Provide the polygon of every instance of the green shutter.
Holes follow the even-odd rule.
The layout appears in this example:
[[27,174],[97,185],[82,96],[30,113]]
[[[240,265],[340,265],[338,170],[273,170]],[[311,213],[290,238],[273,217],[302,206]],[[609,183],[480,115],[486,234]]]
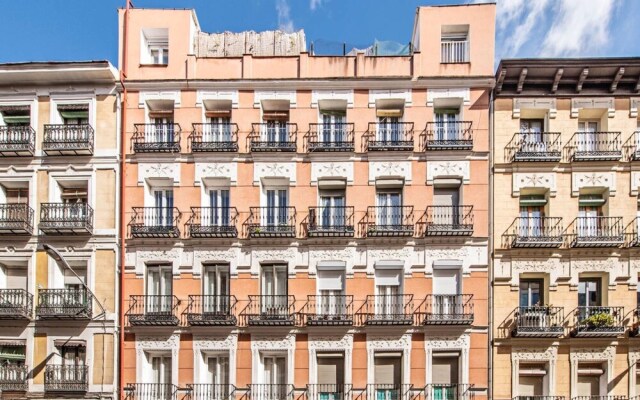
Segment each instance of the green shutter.
[[579,200],[579,206],[601,206],[606,203],[606,200],[600,195],[594,194],[596,195],[580,195]]
[[0,360],[25,360],[26,356],[25,355],[25,350],[26,350],[24,346],[0,346]]
[[67,119],[87,119],[88,117],[88,111],[60,111],[60,114],[62,118]]
[[544,195],[529,195],[527,196],[521,196],[519,202],[521,207],[522,206],[542,206],[546,205],[547,201]]
[[346,116],[346,110],[321,110],[321,114],[323,115],[340,116]]
[[5,123],[10,124],[29,124],[30,122],[30,116],[3,116],[3,119]]

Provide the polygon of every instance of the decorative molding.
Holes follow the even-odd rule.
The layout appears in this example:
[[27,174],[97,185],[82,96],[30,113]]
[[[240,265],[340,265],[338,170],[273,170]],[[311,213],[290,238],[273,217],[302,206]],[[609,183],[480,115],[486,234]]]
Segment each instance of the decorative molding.
[[412,106],[412,93],[411,89],[399,89],[397,90],[369,90],[369,102],[368,106],[371,108],[375,108],[377,100],[388,99],[404,99],[405,107]]
[[[367,383],[371,384],[375,382],[374,377],[375,351],[403,351],[402,361],[403,363],[402,370],[406,371],[410,371],[411,344],[412,334],[406,334],[394,337],[388,336],[380,336],[367,334],[367,340],[366,344],[367,350]],[[406,384],[410,383],[410,374],[404,374],[402,383]]]
[[353,162],[311,162],[311,183],[313,184],[317,183],[318,179],[325,178],[345,178],[348,184],[353,184],[354,176],[354,171]]
[[139,355],[140,354],[145,351],[158,350],[173,350],[177,351],[179,347],[179,334],[174,334],[169,336],[136,336],[136,349]]
[[612,172],[572,172],[572,196],[578,196],[581,188],[603,187],[609,189],[609,196],[615,196],[616,188],[616,173],[611,171]]
[[283,337],[278,336],[251,335],[251,349],[260,351],[263,350],[291,350],[295,348],[295,334],[289,334]]
[[616,350],[614,345],[610,345],[602,348],[570,348],[570,361],[606,361],[613,360],[615,357]]
[[296,90],[286,91],[265,91],[256,90],[254,93],[254,108],[261,108],[261,101],[266,100],[289,100],[291,109],[297,106],[296,94]]
[[630,195],[633,196],[638,196],[639,192],[640,184],[640,171],[631,171],[630,180],[631,178],[630,187]]
[[427,101],[426,105],[431,108],[435,99],[444,98],[458,98],[462,99],[464,105],[470,105],[470,88],[447,88],[443,89],[427,89]]
[[155,163],[151,164],[147,163],[138,163],[138,185],[141,186],[148,180],[170,180],[173,186],[180,186],[180,163]]
[[309,350],[338,350],[342,349],[351,351],[353,347],[353,334],[346,334],[342,337],[335,337],[319,336],[309,335],[308,340],[308,346]]
[[253,259],[257,261],[266,261],[264,260],[273,261],[283,260],[285,261],[289,260],[294,259],[296,255],[296,251],[292,248],[283,249],[253,250],[251,254]]
[[202,274],[203,266],[203,262],[221,262],[228,263],[230,267],[230,271],[231,275],[236,275],[237,271],[237,264],[239,256],[239,248],[233,247],[229,248],[223,248],[217,249],[213,248],[201,249],[193,249],[193,259],[192,272],[194,276],[198,276]]
[[181,104],[181,93],[178,89],[174,91],[144,91],[139,93],[138,106],[140,108],[144,108],[147,101],[152,100],[173,100],[175,108],[180,108]]
[[233,162],[226,163],[195,163],[195,173],[194,186],[200,186],[201,182],[206,183],[207,178],[223,178],[228,179],[231,185],[235,185],[237,182],[237,163]]
[[555,98],[513,98],[513,107],[512,118],[516,119],[520,118],[521,109],[541,109],[548,110],[548,117],[553,120],[556,116],[557,111],[556,100]]
[[449,178],[453,177],[458,178],[462,178],[464,184],[468,184],[470,181],[470,166],[469,161],[463,160],[465,161],[427,161],[427,185],[432,185],[435,178]]
[[549,361],[557,359],[558,349],[557,345],[544,348],[544,347],[537,348],[527,347],[513,347],[511,353],[511,360],[524,361]]
[[546,173],[540,173],[532,172],[528,173],[514,173],[512,180],[512,195],[518,197],[522,188],[549,188],[550,196],[555,197],[557,192],[556,181],[556,175],[554,172]]
[[207,351],[216,351],[235,350],[237,347],[237,334],[230,334],[227,336],[220,337],[200,336],[193,336],[193,348],[194,352]]
[[607,109],[608,117],[612,119],[615,115],[615,102],[613,97],[608,97],[604,98],[571,98],[571,118],[577,118],[579,115],[579,110],[584,108],[587,109]]
[[135,252],[135,273],[139,276],[144,276],[146,263],[153,262],[165,262],[172,263],[173,275],[179,275],[179,267],[181,263],[182,253],[182,248],[174,248],[169,250],[139,250]]
[[263,178],[283,178],[289,180],[290,185],[296,185],[296,162],[289,162],[277,163],[279,162],[270,163],[256,162],[254,165],[254,179],[253,177],[254,184],[258,184]]
[[612,257],[608,258],[571,259],[569,270],[571,273],[571,284],[574,286],[578,286],[579,282],[579,272],[595,272],[608,271],[609,285],[611,287],[615,286],[618,277],[627,275],[624,265],[618,257]]
[[231,100],[232,104],[232,108],[238,108],[239,101],[238,98],[238,90],[198,90],[196,96],[196,107],[202,107],[205,100]]
[[312,275],[317,273],[317,264],[321,261],[344,261],[346,264],[346,272],[349,276],[353,271],[353,266],[356,261],[357,250],[356,247],[344,247],[346,248],[312,249],[314,248],[308,250],[309,258],[309,273]]
[[638,109],[640,102],[640,97],[634,97],[630,98],[630,106],[629,117],[632,118],[637,118],[638,116]]
[[399,177],[404,179],[405,183],[410,183],[412,179],[411,161],[369,161],[369,183],[373,185],[377,178],[384,177]]
[[425,349],[446,350],[462,350],[470,348],[470,336],[466,334],[456,337],[432,337],[425,341]]
[[318,100],[347,100],[347,108],[353,108],[354,96],[353,90],[313,90],[312,92],[311,107],[314,108],[318,107]]

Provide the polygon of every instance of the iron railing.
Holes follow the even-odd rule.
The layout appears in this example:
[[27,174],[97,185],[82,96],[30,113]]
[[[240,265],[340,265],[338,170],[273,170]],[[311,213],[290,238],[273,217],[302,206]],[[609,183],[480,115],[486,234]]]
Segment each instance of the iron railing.
[[535,395],[531,396],[516,396],[511,399],[513,400],[565,400],[565,396],[550,396],[538,395]]
[[520,132],[515,134],[508,148],[511,154],[511,160],[515,162],[556,162],[561,160],[562,153],[561,136],[560,132]]
[[0,204],[0,234],[26,234],[31,235],[33,232],[33,226],[34,210],[27,204]]
[[176,123],[150,123],[148,124],[134,124],[135,131],[132,137],[132,145],[134,153],[180,153],[181,149],[180,142],[181,126]]
[[352,387],[350,384],[307,384],[306,388],[307,400],[346,400],[350,399]]
[[564,333],[564,308],[560,307],[540,306],[527,306],[525,307],[519,307],[514,311],[515,325],[512,333],[514,337],[561,337]]
[[295,237],[296,233],[295,225],[296,223],[296,211],[295,207],[281,206],[283,207],[250,207],[250,214],[247,223],[249,236],[254,238],[277,237]]
[[413,236],[414,232],[414,219],[413,206],[369,206],[367,209],[366,222],[367,220],[367,229],[366,236],[371,237],[402,236]]
[[618,336],[624,334],[626,328],[624,324],[624,311],[623,307],[598,306],[581,306],[576,308],[574,315],[575,320],[572,335],[576,337],[601,337]]
[[252,123],[252,131],[249,138],[250,148],[250,152],[295,152],[297,149],[297,124],[293,123]]
[[427,151],[436,150],[471,150],[473,147],[473,133],[471,121],[448,121],[446,122],[429,122],[426,126],[426,139],[425,148]]
[[366,147],[367,151],[414,151],[413,137],[414,133],[414,124],[411,122],[390,122],[386,123],[374,122],[370,122],[366,138]]
[[234,238],[238,236],[237,224],[238,212],[235,207],[191,207],[191,216],[187,224],[190,237],[195,238]]
[[294,386],[289,384],[249,384],[249,396],[251,400],[293,400],[294,396]]
[[366,390],[367,396],[367,400],[412,400],[411,392],[413,386],[410,384],[368,384]]
[[38,294],[38,304],[36,308],[36,316],[41,319],[92,319],[92,309],[93,297],[85,288],[80,289],[39,289]]
[[32,315],[33,303],[33,295],[30,293],[23,289],[0,289],[0,319],[30,319]]
[[307,302],[304,307],[303,311],[306,321],[306,325],[311,326],[349,326],[353,325],[353,296],[349,295],[307,295]]
[[628,159],[632,161],[636,161],[640,160],[640,131],[635,131],[632,136],[628,142],[627,151],[628,149]]
[[591,396],[576,396],[571,399],[572,400],[627,400],[629,399],[625,396],[609,395],[595,395]]
[[8,126],[0,126],[0,155],[7,156],[33,156],[35,152],[35,140],[36,132],[31,126]]
[[618,247],[624,243],[624,232],[622,222],[622,217],[614,217],[594,216],[592,217],[577,217],[572,224],[570,229],[573,240],[571,244],[574,247]]
[[74,234],[83,233],[88,234],[93,231],[93,223],[94,211],[87,203],[42,203],[40,207],[40,218],[39,229],[46,234]]
[[186,400],[228,400],[235,399],[236,386],[227,384],[186,384],[187,393]]
[[94,147],[94,131],[93,127],[87,124],[78,124],[72,125],[58,124],[56,125],[44,125],[44,136],[42,146],[44,152],[48,155],[92,155]]
[[284,326],[291,326],[295,324],[295,300],[294,296],[288,295],[249,295],[249,303],[241,314],[246,320],[246,324],[251,325]]
[[26,392],[28,389],[28,373],[29,369],[26,365],[14,364],[8,364],[0,366],[0,389],[4,392]]
[[528,247],[549,248],[560,247],[563,242],[563,229],[561,217],[517,217],[508,230],[506,235],[509,239],[507,245],[513,248],[524,248]]
[[418,308],[418,314],[423,316],[422,324],[426,325],[469,325],[473,323],[474,317],[474,310],[473,295],[469,294],[454,294],[450,295],[427,295],[424,301]]
[[390,295],[367,295],[365,302],[362,307],[360,313],[366,325],[413,325],[414,311],[414,306],[413,295],[407,294],[392,294]]
[[462,206],[429,206],[426,210],[426,229],[425,234],[428,236],[467,236],[473,234],[474,222],[473,206],[460,205]]
[[576,132],[573,137],[572,144],[573,149],[572,160],[577,161],[604,160],[618,160],[622,157],[621,132]]
[[135,238],[176,238],[180,237],[179,222],[181,215],[180,211],[174,207],[133,207],[133,215],[129,225],[131,236]]
[[307,150],[310,152],[350,152],[354,151],[354,123],[311,123],[309,126],[309,136],[307,140]]
[[137,383],[135,384],[129,384],[124,388],[125,398],[127,400],[177,400],[179,396],[177,396],[179,388],[173,384],[157,383]]
[[189,137],[192,152],[238,152],[238,126],[234,123],[193,123],[193,133]]
[[185,312],[187,323],[192,326],[233,326],[237,325],[236,310],[237,298],[232,295],[189,295],[187,308]]
[[130,326],[175,326],[179,324],[179,319],[177,315],[177,309],[179,305],[179,301],[177,297],[172,295],[130,295],[129,308],[125,315]]
[[45,391],[74,392],[86,392],[88,389],[88,366],[84,365],[46,365],[45,369],[44,384]]
[[640,247],[640,217],[636,217],[627,227],[627,245],[630,247]]
[[475,399],[475,394],[472,389],[473,385],[469,384],[449,383],[443,383],[441,384],[428,384],[424,389],[426,400],[471,400]]
[[452,63],[466,63],[470,62],[469,47],[469,40],[442,40],[441,43],[441,63],[447,64]]
[[308,235],[311,237],[349,237],[354,236],[354,206],[322,206],[320,207],[309,207],[308,228]]

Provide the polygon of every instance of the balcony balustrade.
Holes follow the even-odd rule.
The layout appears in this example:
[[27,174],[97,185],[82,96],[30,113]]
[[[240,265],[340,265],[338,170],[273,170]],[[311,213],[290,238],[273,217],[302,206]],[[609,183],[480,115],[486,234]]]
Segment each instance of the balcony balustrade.
[[303,310],[307,326],[350,326],[354,324],[353,313],[353,296],[349,295],[308,295],[306,303]]
[[36,132],[31,126],[16,126],[8,125],[6,126],[0,126],[0,155],[5,156],[15,156],[30,157],[35,154],[35,142]]
[[365,325],[413,325],[414,321],[414,306],[413,295],[401,294],[391,294],[389,295],[367,295],[365,302],[358,313],[363,321]]
[[561,246],[564,240],[563,233],[562,218],[558,217],[517,217],[508,230],[506,236],[509,239],[507,245],[512,248],[557,248]]
[[555,338],[563,336],[564,332],[564,309],[561,307],[537,306],[529,306],[525,307],[519,307],[514,310],[515,326],[512,333],[514,337],[544,337]]
[[0,204],[0,235],[33,235],[34,211],[28,204]]
[[86,203],[41,203],[40,208],[40,222],[38,227],[43,233],[52,235],[57,234],[91,234],[93,231],[94,210]]
[[252,400],[294,400],[294,386],[287,384],[251,384],[249,387],[249,398]]
[[571,245],[574,247],[618,247],[624,243],[624,232],[621,217],[588,216],[590,217],[579,217],[574,220],[569,229],[572,240]]
[[471,400],[475,399],[475,394],[472,389],[473,385],[469,384],[447,383],[442,384],[430,384],[424,387],[424,391],[426,399],[424,400]]
[[222,384],[188,384],[186,387],[187,395],[185,396],[185,400],[235,400],[236,387],[234,385]]
[[308,228],[308,237],[353,237],[355,232],[354,225],[354,207],[350,206],[328,206],[324,207],[309,207]]
[[176,123],[150,123],[148,124],[134,124],[135,131],[132,137],[132,147],[134,153],[180,153],[181,149],[180,142],[181,126]]
[[469,40],[443,40],[441,43],[441,63],[445,64],[458,63],[466,63],[470,62],[469,44]]
[[234,123],[193,123],[193,131],[189,138],[191,146],[191,151],[194,153],[217,152],[238,152],[238,126]]
[[448,121],[446,122],[428,122],[426,128],[426,140],[425,149],[428,151],[443,150],[472,150],[473,146],[473,133],[471,121]]
[[129,225],[130,229],[130,233],[133,238],[176,238],[180,237],[180,231],[178,227],[181,216],[180,211],[174,207],[133,207],[133,215]]
[[429,206],[426,210],[426,236],[468,236],[473,234],[474,224],[473,206],[463,206]]
[[44,388],[46,392],[84,392],[88,391],[89,381],[88,377],[89,373],[88,366],[84,365],[46,365],[45,369],[44,384]]
[[29,369],[26,365],[14,364],[8,364],[0,366],[0,390],[3,392],[26,392],[28,389],[28,373]]
[[418,314],[423,317],[422,322],[425,325],[469,325],[473,323],[474,317],[474,304],[472,300],[473,295],[467,294],[453,294],[451,295],[427,295],[424,301],[418,308]]
[[179,388],[175,385],[162,383],[138,383],[126,385],[124,389],[125,400],[178,400],[178,392]]
[[347,400],[351,399],[351,395],[352,385],[348,384],[307,384],[306,388],[307,400]]
[[565,400],[565,396],[552,396],[538,395],[535,395],[531,396],[516,396],[511,399],[513,400]]
[[507,147],[513,162],[557,162],[561,160],[562,153],[561,136],[560,132],[518,132],[514,137]]
[[247,325],[260,326],[291,326],[295,325],[295,300],[294,296],[286,295],[249,295],[249,303],[240,315],[245,318]]
[[185,313],[187,323],[192,326],[233,326],[237,325],[236,310],[237,301],[235,296],[227,295],[189,295],[187,309]]
[[67,125],[63,124],[51,125],[44,125],[44,136],[42,146],[44,152],[49,156],[56,155],[92,155],[94,150],[94,131],[93,127],[87,124],[83,124]]
[[413,236],[414,232],[414,219],[413,206],[371,206],[367,208],[366,222],[367,220],[367,229],[366,236],[371,237],[385,237],[400,236],[404,237]]
[[574,315],[574,329],[571,336],[578,337],[616,337],[624,334],[626,328],[624,324],[624,311],[623,307],[596,306],[581,306],[576,309]]
[[22,289],[0,289],[0,319],[11,320],[31,319],[33,306],[33,295]]
[[593,395],[591,396],[577,396],[572,398],[572,400],[628,400],[626,396],[604,395]]
[[253,238],[268,238],[285,237],[292,238],[296,236],[296,231],[295,226],[296,222],[296,211],[295,207],[250,207],[250,214],[247,223],[249,236]]
[[412,400],[412,384],[368,384],[366,390],[367,400]]
[[238,234],[237,224],[238,212],[235,207],[191,207],[191,216],[187,224],[188,228],[189,236],[193,238],[236,238]]
[[390,122],[386,123],[376,122],[370,122],[366,138],[366,147],[367,151],[414,151],[414,145],[413,140],[414,132],[414,124],[411,122]]
[[354,123],[311,123],[309,126],[309,136],[307,140],[307,150],[310,152],[353,152],[355,148],[354,141]]
[[297,124],[293,123],[252,123],[252,131],[249,138],[250,152],[296,152],[297,148]]
[[38,294],[38,304],[36,308],[36,316],[40,319],[59,319],[82,320],[87,320],[92,318],[92,308],[93,298],[89,292],[84,289],[39,289]]
[[621,132],[576,132],[573,137],[572,142],[572,161],[611,161],[620,160],[622,156]]
[[128,320],[129,326],[177,326],[179,323],[177,312],[179,301],[177,297],[172,295],[130,295],[129,308],[125,315]]

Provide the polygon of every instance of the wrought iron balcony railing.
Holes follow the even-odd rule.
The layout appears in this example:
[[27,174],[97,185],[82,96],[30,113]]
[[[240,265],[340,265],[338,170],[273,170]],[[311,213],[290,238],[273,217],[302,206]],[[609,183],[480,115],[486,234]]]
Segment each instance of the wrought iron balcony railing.
[[28,373],[29,369],[26,365],[12,364],[8,364],[0,366],[0,389],[4,392],[26,392],[28,389]]
[[583,306],[576,308],[574,315],[575,320],[572,335],[576,337],[615,337],[624,334],[626,328],[624,324],[624,311],[623,307],[598,306]]
[[307,302],[304,307],[304,314],[307,326],[349,326],[353,325],[353,296],[349,295],[307,295]]
[[627,143],[626,147],[627,151],[627,158],[631,161],[640,161],[640,130],[634,132],[631,137]]
[[367,396],[367,400],[412,400],[412,384],[368,384],[366,390]]
[[538,306],[528,306],[516,308],[514,312],[515,326],[512,333],[514,337],[559,337],[564,335],[564,308],[560,307]]
[[591,396],[577,396],[572,398],[571,400],[627,400],[629,399],[625,396],[607,395],[595,395]]
[[556,248],[561,246],[564,240],[563,233],[562,218],[558,217],[517,217],[514,221],[505,236],[509,239],[506,245],[513,248]]
[[307,140],[307,148],[309,152],[351,152],[355,150],[354,139],[354,123],[311,123],[309,126],[309,136]]
[[354,208],[351,206],[328,206],[324,207],[309,207],[308,232],[309,237],[350,237],[354,236]]
[[572,161],[620,160],[622,156],[621,132],[576,132],[572,139]]
[[130,233],[133,238],[176,238],[180,237],[179,223],[181,216],[180,211],[174,207],[133,207],[133,215],[129,224],[130,228]]
[[185,313],[187,323],[192,326],[233,326],[237,325],[236,310],[237,301],[235,296],[229,295],[189,295],[187,309]]
[[474,310],[473,295],[469,294],[455,294],[451,295],[427,295],[425,299],[418,308],[418,314],[423,317],[422,322],[425,325],[469,325],[473,323],[474,317]]
[[565,400],[565,396],[550,396],[538,395],[535,395],[531,396],[516,396],[511,399],[513,400]]
[[34,210],[27,204],[0,204],[0,234],[25,235],[31,235],[33,232],[33,226]]
[[413,206],[369,206],[367,209],[366,222],[367,220],[367,230],[366,235],[370,237],[409,236],[413,236],[414,232],[414,219]]
[[150,124],[134,124],[135,131],[132,137],[132,146],[134,153],[180,153],[181,149],[180,142],[181,126],[176,123],[160,123],[156,124],[152,123]]
[[48,155],[92,155],[94,150],[94,131],[93,127],[87,124],[67,125],[60,124],[56,125],[44,125],[44,137],[42,145],[44,152]]
[[91,234],[93,231],[93,225],[94,211],[87,203],[42,203],[40,207],[40,217],[39,230],[46,234]]
[[22,289],[0,289],[0,319],[31,319],[33,306],[33,295]]
[[413,140],[414,132],[414,124],[410,122],[382,123],[376,122],[370,122],[367,134],[365,135],[366,141],[366,147],[367,151],[414,151],[414,146]]
[[414,306],[413,295],[404,294],[390,295],[367,295],[365,302],[359,312],[366,325],[413,325],[414,319]]
[[130,326],[176,326],[180,323],[177,314],[177,310],[179,303],[178,297],[171,295],[130,295],[129,308],[125,315]]
[[295,224],[296,226],[296,211],[295,207],[250,207],[250,214],[247,223],[249,237],[256,238],[291,237],[295,237],[296,233]]
[[471,121],[452,121],[450,122],[429,122],[426,126],[426,141],[425,148],[427,151],[438,150],[471,150],[473,147],[473,133]]
[[124,388],[125,398],[127,400],[178,400],[178,387],[172,384],[158,383],[137,383],[135,384],[129,384]]
[[474,222],[473,206],[463,206],[429,206],[426,210],[426,229],[425,234],[428,236],[468,236],[473,234]]
[[249,295],[249,303],[241,314],[246,320],[246,325],[267,326],[293,326],[295,323],[295,300],[294,296],[286,295]]
[[289,384],[251,384],[249,387],[249,398],[252,400],[293,400],[294,396],[294,386]]
[[234,123],[193,123],[193,131],[189,138],[192,153],[209,152],[238,152],[238,126]]
[[449,383],[445,384],[428,384],[424,389],[426,400],[471,400],[475,399],[475,394],[472,389],[473,385],[469,384]]
[[510,157],[513,162],[556,162],[561,160],[562,153],[561,136],[560,132],[519,132],[514,135],[514,137],[507,147]]
[[236,386],[228,384],[188,384],[186,387],[187,393],[186,400],[228,400],[235,399]]
[[445,64],[458,63],[466,63],[470,62],[469,44],[469,40],[442,40],[441,43],[441,63]]
[[38,304],[36,308],[36,316],[40,319],[75,319],[84,320],[92,318],[92,314],[93,298],[89,292],[84,289],[39,289],[38,294]]
[[35,140],[36,132],[31,126],[9,126],[0,126],[0,155],[5,156],[33,156],[35,152]]
[[238,212],[235,207],[191,207],[191,216],[187,224],[190,237],[195,238],[234,238],[238,236],[237,224]]
[[572,240],[571,246],[575,247],[618,247],[624,243],[624,232],[622,222],[622,217],[607,217],[596,216],[592,217],[579,217],[575,219],[571,225],[570,229]]
[[84,392],[88,391],[88,366],[84,365],[46,365],[45,369],[44,386],[45,392]]
[[347,400],[351,398],[352,385],[348,384],[307,384],[306,388],[307,400]]
[[250,148],[250,152],[295,152],[297,149],[297,124],[293,123],[281,123],[252,123],[252,131],[249,138]]

